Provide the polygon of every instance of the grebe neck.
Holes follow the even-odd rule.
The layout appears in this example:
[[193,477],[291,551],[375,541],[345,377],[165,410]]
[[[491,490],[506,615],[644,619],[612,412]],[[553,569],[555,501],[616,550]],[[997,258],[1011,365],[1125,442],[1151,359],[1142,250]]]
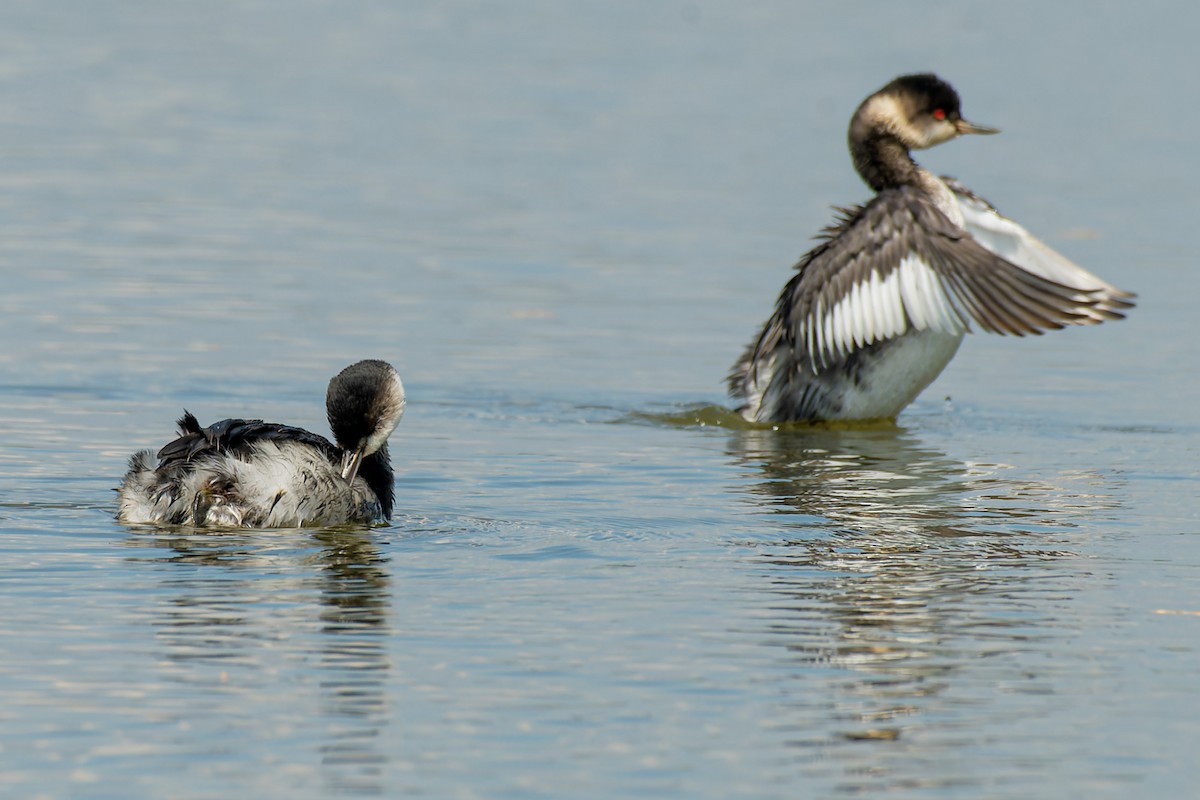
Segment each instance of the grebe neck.
[[861,138],[851,137],[850,150],[855,168],[866,183],[877,193],[886,189],[910,186],[923,191],[942,212],[958,225],[962,225],[961,213],[951,191],[939,177],[917,164],[904,144],[892,135],[877,135]]
[[860,138],[851,136],[849,146],[855,169],[867,184],[876,192],[906,185],[922,186],[924,181],[921,173],[929,174],[913,160],[907,147],[892,134],[876,134]]

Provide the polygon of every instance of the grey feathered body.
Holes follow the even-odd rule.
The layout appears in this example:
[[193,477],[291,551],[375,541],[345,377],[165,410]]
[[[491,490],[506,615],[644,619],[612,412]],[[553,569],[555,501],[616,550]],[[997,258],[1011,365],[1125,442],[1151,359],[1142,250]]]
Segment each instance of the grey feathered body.
[[135,453],[119,490],[119,518],[122,522],[229,527],[287,527],[380,522],[390,515],[392,499],[392,473],[385,446],[365,459],[358,475],[349,484],[342,476],[347,453],[325,438],[299,428],[256,420],[228,419],[204,428],[187,412],[179,422],[181,436],[164,447],[155,456],[150,450]]

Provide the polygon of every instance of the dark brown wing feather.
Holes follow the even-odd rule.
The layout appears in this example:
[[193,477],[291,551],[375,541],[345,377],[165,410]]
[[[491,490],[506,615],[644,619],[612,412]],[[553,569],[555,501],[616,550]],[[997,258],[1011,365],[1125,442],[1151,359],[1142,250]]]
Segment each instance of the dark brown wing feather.
[[[794,359],[812,367],[810,353],[823,365],[839,357],[829,342],[807,342],[806,323],[814,319],[818,308],[825,314],[847,296],[854,286],[868,281],[874,271],[882,281],[899,269],[906,256],[916,256],[933,270],[965,330],[972,321],[988,332],[1024,336],[1089,321],[1081,309],[1097,306],[1097,295],[1037,276],[989,251],[948,219],[921,190],[908,186],[884,190],[864,206],[839,210],[839,219],[820,234],[822,241],[796,264],[796,273],[780,293],[773,315],[729,375],[730,392],[741,395],[752,380],[756,364],[781,347],[788,347]],[[903,311],[907,325],[912,325],[907,311]]]

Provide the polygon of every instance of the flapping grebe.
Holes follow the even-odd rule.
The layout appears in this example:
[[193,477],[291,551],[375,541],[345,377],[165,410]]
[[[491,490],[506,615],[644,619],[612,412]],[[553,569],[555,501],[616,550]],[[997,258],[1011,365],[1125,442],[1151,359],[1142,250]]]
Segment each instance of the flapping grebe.
[[1120,318],[1134,296],[1111,285],[1058,254],[955,180],[938,177],[914,163],[909,151],[931,147],[964,134],[992,134],[998,131],[963,120],[956,90],[933,74],[901,76],[866,99],[852,116],[847,139],[856,170],[877,195],[866,205],[842,211],[839,221],[824,231],[821,243],[801,259],[762,330],[735,365],[728,379],[730,393],[744,403],[738,410],[750,422],[892,419],[944,370],[972,324],[988,332],[1021,335]]

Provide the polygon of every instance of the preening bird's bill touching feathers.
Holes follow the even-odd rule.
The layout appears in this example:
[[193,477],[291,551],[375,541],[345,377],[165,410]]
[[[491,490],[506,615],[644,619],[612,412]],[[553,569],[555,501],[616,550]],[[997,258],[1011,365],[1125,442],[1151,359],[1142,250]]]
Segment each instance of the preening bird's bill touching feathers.
[[390,518],[394,497],[394,478],[386,442],[405,410],[405,392],[396,372],[388,363],[371,359],[348,366],[329,382],[325,407],[336,442],[304,429],[255,419],[225,419],[204,428],[189,411],[179,421],[179,436],[153,454],[147,450],[135,454],[120,488],[118,517],[122,522],[223,527],[288,527],[381,522]]

